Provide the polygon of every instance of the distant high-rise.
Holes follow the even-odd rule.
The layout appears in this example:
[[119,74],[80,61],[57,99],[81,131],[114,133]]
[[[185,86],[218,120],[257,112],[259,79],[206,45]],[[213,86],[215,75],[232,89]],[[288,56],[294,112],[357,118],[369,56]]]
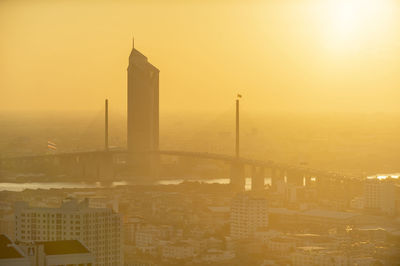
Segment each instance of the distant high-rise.
[[129,59],[129,65],[127,70],[128,74],[127,104],[128,108],[127,119],[127,141],[129,157],[128,162],[135,175],[146,176],[154,175],[155,156],[147,152],[157,151],[159,147],[159,71],[156,67],[149,63],[145,56],[133,47]]
[[231,224],[231,237],[235,239],[241,239],[253,237],[255,232],[260,229],[265,229],[268,225],[268,208],[267,199],[260,197],[255,197],[251,195],[247,194],[239,194],[233,198],[231,206],[231,216],[230,220]]
[[370,179],[366,180],[364,187],[364,207],[368,210],[379,211],[385,214],[394,215],[396,210],[396,188],[395,179],[391,178],[392,177],[388,177],[381,180],[377,178]]

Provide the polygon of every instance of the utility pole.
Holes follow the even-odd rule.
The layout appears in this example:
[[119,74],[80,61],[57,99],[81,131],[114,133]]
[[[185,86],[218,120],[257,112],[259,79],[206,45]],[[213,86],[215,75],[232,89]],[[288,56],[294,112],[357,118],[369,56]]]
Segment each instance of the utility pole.
[[109,150],[108,139],[108,99],[105,99],[105,151],[108,151]]

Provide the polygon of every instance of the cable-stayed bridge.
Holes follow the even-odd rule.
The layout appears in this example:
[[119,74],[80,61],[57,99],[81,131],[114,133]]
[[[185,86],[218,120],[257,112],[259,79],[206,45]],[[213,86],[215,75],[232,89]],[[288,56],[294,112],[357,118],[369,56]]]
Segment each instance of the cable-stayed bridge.
[[108,142],[108,100],[105,104],[105,133],[104,150],[97,150],[33,155],[5,158],[0,159],[0,170],[9,169],[51,169],[55,173],[82,178],[84,180],[112,180],[120,169],[124,168],[133,181],[137,178],[152,181],[160,176],[160,156],[174,156],[178,157],[211,160],[229,164],[231,170],[229,176],[232,186],[239,190],[245,189],[245,169],[251,167],[252,188],[256,190],[264,188],[264,177],[270,177],[273,185],[280,182],[301,186],[305,184],[309,184],[312,180],[322,185],[325,181],[344,182],[348,180],[342,174],[308,168],[304,166],[283,164],[269,160],[266,161],[240,157],[239,118],[239,101],[241,94],[236,100],[235,154],[231,155],[193,151],[159,150],[159,71],[156,67],[149,63],[146,57],[133,47],[132,51],[129,57],[128,76],[128,97],[127,124],[128,130],[127,149],[109,149]]
[[[231,168],[230,174],[231,184],[239,190],[244,189],[245,183],[245,168],[250,168],[252,181],[252,190],[264,189],[264,178],[269,177],[273,186],[278,182],[284,182],[300,186],[309,184],[312,180],[317,183],[336,182],[344,182],[348,179],[342,174],[314,169],[299,165],[292,165],[275,162],[270,160],[266,161],[247,158],[237,157],[233,155],[220,154],[204,152],[197,152],[173,150],[162,150],[136,154],[139,156],[169,156],[209,160],[228,164]],[[128,150],[124,149],[112,149],[108,150],[97,150],[48,154],[43,154],[24,156],[4,158],[0,161],[1,169],[13,168],[30,169],[35,165],[57,169],[56,173],[70,176],[81,177],[83,180],[88,179],[100,181],[103,180],[113,180],[119,169],[118,165],[125,164],[128,156]],[[153,182],[157,177],[155,176],[148,176],[148,181]],[[136,177],[132,177],[133,182]]]

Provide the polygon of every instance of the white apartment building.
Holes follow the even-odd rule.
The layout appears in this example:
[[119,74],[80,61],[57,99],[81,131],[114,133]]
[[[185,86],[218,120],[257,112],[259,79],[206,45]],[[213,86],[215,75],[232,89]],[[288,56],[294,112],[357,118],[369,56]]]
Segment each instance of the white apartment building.
[[388,178],[381,179],[375,178],[366,180],[364,190],[364,208],[366,209],[379,211],[383,213],[391,215],[395,214],[396,208],[396,199],[395,190],[396,186],[394,178],[386,177]]
[[143,252],[145,252],[153,250],[156,245],[157,247],[158,241],[164,239],[168,239],[172,234],[173,228],[170,226],[165,225],[159,226],[154,225],[150,224],[146,224],[146,225],[139,226],[136,228],[135,235],[135,246]]
[[268,226],[268,209],[267,200],[264,198],[254,197],[246,193],[242,193],[244,194],[239,194],[233,198],[231,206],[231,237],[235,239],[241,239],[246,238],[253,237],[255,232],[260,228],[264,228]]
[[16,240],[21,242],[42,241],[71,240],[79,240],[86,246],[95,257],[95,265],[102,266],[118,266],[123,265],[123,246],[121,216],[108,208],[89,208],[87,200],[79,202],[74,199],[65,199],[60,208],[44,208],[30,207],[27,202],[17,202],[15,205],[15,220],[16,222],[15,235]]
[[146,226],[139,228],[136,232],[135,239],[135,243],[137,248],[145,250],[145,248],[155,246],[157,243],[158,238],[159,234],[159,230],[155,227],[151,226]]
[[162,247],[162,257],[169,259],[179,259],[177,260],[183,259],[194,258],[192,257],[196,256],[195,249],[194,247],[184,242],[180,242],[176,243],[171,243]]
[[15,225],[14,227],[15,221],[14,214],[8,214],[0,217],[0,234],[3,234],[10,238],[12,240],[14,240],[15,234]]
[[231,260],[233,260],[235,257],[235,253],[232,251],[228,251],[217,249],[209,249],[203,254],[201,258],[202,262],[207,263],[205,264],[210,264],[224,262]]

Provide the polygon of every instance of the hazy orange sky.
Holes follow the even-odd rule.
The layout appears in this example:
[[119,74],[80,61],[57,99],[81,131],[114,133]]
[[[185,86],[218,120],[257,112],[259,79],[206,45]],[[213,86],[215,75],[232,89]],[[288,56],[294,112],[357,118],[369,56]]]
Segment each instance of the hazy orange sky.
[[146,55],[152,63],[160,69],[160,112],[223,111],[232,106],[237,92],[241,92],[247,109],[257,111],[400,111],[400,2],[388,0],[282,1],[28,1],[11,1],[1,0],[0,5],[0,111],[22,110],[67,111],[102,109],[104,98],[110,98],[110,107],[122,111],[126,109],[126,71],[133,35],[136,48]]

